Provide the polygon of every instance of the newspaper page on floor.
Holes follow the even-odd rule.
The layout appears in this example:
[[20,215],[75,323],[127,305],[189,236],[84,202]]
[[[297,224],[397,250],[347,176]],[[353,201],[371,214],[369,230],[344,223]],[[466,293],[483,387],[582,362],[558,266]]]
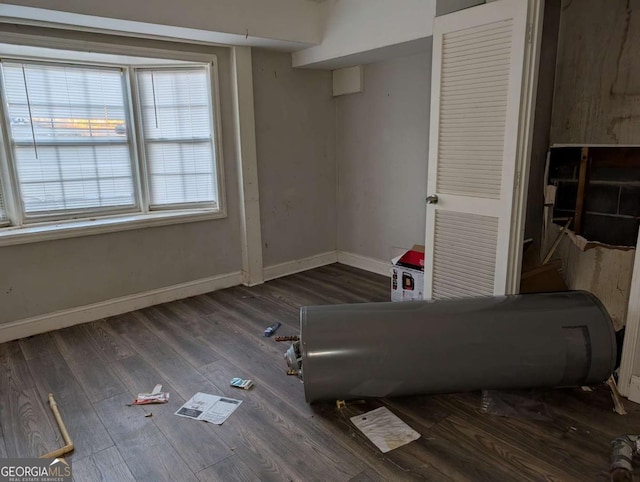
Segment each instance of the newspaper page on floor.
[[179,416],[221,425],[240,405],[243,401],[198,392],[174,414]]

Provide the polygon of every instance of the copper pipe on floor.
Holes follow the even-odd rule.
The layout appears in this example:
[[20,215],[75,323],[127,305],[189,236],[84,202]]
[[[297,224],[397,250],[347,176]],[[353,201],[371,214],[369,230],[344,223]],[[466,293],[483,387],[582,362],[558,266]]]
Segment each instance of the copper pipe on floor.
[[299,336],[293,335],[287,335],[283,336],[278,336],[274,337],[274,340],[277,342],[296,341],[300,340],[299,339]]
[[63,421],[56,402],[52,393],[49,393],[48,398],[50,406],[65,444],[62,448],[50,452],[39,457],[42,458],[56,458],[71,452],[74,450],[74,444],[70,437],[66,427]]

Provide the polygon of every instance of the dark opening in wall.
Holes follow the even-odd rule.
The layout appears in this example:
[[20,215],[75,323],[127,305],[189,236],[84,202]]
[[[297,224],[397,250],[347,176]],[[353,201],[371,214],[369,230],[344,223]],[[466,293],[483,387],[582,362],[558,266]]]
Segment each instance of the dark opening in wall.
[[583,147],[551,147],[547,183],[557,187],[553,213],[554,223],[564,225],[568,219],[573,218],[569,228],[588,240],[618,246],[636,246],[640,221],[640,147],[620,147],[587,146]]

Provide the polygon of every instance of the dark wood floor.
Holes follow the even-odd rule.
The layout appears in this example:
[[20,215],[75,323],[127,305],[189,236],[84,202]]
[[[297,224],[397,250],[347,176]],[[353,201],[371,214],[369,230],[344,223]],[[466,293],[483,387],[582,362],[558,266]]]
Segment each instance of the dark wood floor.
[[[607,480],[610,440],[620,434],[640,433],[640,406],[627,402],[628,416],[615,415],[607,391],[555,390],[537,394],[546,402],[548,421],[493,416],[480,411],[480,394],[422,396],[354,403],[339,411],[334,404],[306,405],[301,384],[295,377],[286,377],[282,352],[287,347],[261,335],[266,326],[276,320],[284,323],[278,334],[298,334],[298,309],[301,305],[388,300],[388,279],[338,264],[276,280],[254,288],[237,287],[0,345],[0,457],[36,456],[62,445],[46,402],[47,393],[54,392],[77,449],[71,457],[76,481],[121,480],[223,480],[367,481],[376,480]],[[419,440],[383,455],[351,425],[348,418],[384,404],[423,436]],[[173,412],[197,391],[241,398],[244,402],[222,427],[173,416]],[[158,382],[172,395],[167,405],[127,407],[137,392],[150,390]],[[254,379],[255,389],[246,392],[227,386],[234,376]]]

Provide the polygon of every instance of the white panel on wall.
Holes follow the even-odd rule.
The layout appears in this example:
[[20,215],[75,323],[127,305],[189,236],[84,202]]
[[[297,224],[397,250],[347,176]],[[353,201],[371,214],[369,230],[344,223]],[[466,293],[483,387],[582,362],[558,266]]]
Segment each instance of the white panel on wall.
[[337,96],[362,92],[363,88],[363,68],[361,64],[356,66],[335,70],[332,72],[333,80],[333,97]]

